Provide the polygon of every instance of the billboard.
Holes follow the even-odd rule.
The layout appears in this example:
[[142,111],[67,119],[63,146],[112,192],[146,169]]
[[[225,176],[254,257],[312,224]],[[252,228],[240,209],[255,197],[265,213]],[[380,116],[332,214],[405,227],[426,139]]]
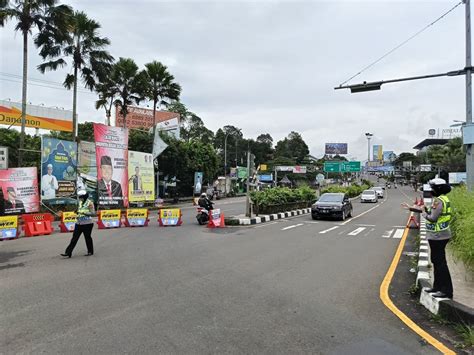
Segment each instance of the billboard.
[[106,125],[94,123],[94,134],[96,150],[96,165],[98,168],[97,172],[98,204],[100,208],[119,208],[128,206],[128,130],[123,128],[107,126]]
[[373,160],[376,161],[382,161],[383,159],[383,154],[382,145],[373,145]]
[[13,168],[5,170],[0,170],[0,187],[2,190],[4,198],[4,214],[19,214],[39,211],[39,197],[37,171],[37,167],[29,167],[27,168]]
[[466,184],[467,178],[467,173],[465,172],[456,172],[452,173],[450,172],[448,176],[449,176],[449,184],[462,184],[460,183]]
[[393,162],[396,158],[396,156],[394,152],[392,151],[384,151],[383,154],[383,161],[386,162]]
[[154,171],[153,158],[152,154],[132,151],[128,151],[128,178],[129,202],[154,201],[154,195],[155,185],[154,182]]
[[77,190],[84,189],[88,192],[90,197],[97,203],[97,171],[96,160],[95,143],[84,141],[80,141],[78,148],[78,165],[77,170],[78,174],[77,185]]
[[156,130],[159,131],[165,132],[168,134],[173,135],[176,139],[180,139],[180,133],[179,120],[178,116],[173,118],[169,119],[163,121],[156,124]]
[[[34,128],[72,132],[73,128],[72,111],[67,110],[63,110],[41,106],[27,105],[26,108],[25,126]],[[21,126],[21,120],[22,104],[5,100],[0,100],[0,124],[19,126]]]
[[325,154],[347,154],[348,152],[348,144],[346,143],[326,143],[325,146]]
[[[154,123],[158,124],[165,121],[173,119],[179,120],[179,114],[177,113],[165,111],[155,111],[155,120],[153,120],[153,110],[151,109],[135,107],[128,107],[128,113],[126,118],[127,128],[140,128],[145,129],[153,127]],[[123,115],[120,114],[120,110],[116,109],[115,112],[115,126],[119,127],[123,127]]]
[[[54,203],[64,204],[68,202],[66,198],[71,198],[75,196],[77,179],[76,170],[77,160],[76,158],[77,144],[73,142],[46,137],[42,137],[41,172],[41,201],[47,200]],[[74,200],[69,202],[76,202]]]

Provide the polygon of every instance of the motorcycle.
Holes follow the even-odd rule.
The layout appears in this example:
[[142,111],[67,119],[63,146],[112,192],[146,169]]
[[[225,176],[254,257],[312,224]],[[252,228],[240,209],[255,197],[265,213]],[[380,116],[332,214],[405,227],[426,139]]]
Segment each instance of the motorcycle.
[[202,207],[198,207],[197,209],[197,213],[196,218],[199,224],[200,225],[204,225],[208,223],[209,219],[209,211],[205,209]]

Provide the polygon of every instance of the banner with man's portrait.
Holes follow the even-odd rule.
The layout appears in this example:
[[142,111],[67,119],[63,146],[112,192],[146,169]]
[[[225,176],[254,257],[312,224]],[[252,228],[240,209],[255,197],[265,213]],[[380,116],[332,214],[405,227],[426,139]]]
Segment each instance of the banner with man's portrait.
[[101,124],[94,123],[94,134],[96,150],[97,179],[98,197],[98,202],[99,208],[110,208],[115,209],[129,206],[128,205],[128,130],[120,127],[113,127]]
[[42,137],[42,144],[41,173],[41,200],[59,204],[75,203],[75,199],[77,176],[76,171],[77,159],[76,155],[77,149],[77,143],[48,137]]
[[154,171],[153,158],[153,154],[133,151],[128,151],[128,181],[129,201],[132,202],[154,201]]
[[2,191],[3,200],[1,204],[1,209],[0,213],[5,215],[14,214],[19,214],[35,212],[39,212],[39,196],[37,172],[37,167],[29,167],[27,168],[12,168],[5,170],[0,170],[0,188]]

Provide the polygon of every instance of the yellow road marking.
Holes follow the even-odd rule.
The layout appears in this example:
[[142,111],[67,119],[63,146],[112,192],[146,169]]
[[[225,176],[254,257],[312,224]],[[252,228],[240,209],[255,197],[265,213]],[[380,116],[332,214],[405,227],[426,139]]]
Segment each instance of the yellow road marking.
[[391,264],[380,287],[380,297],[385,306],[389,309],[411,329],[430,344],[442,353],[445,354],[457,354],[451,350],[420,327],[415,323],[405,314],[396,307],[390,298],[388,292],[389,287],[399,261],[408,235],[409,229],[406,227],[404,233]]

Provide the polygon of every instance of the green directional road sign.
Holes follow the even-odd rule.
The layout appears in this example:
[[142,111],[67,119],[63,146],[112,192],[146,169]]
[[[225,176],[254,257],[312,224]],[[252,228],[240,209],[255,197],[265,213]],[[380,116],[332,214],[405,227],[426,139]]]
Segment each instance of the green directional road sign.
[[327,172],[340,172],[341,170],[340,163],[342,162],[336,161],[326,161],[328,162],[324,162],[324,171]]
[[350,161],[348,162],[343,162],[342,165],[341,171],[344,172],[360,172],[361,170],[361,162],[359,161]]
[[342,161],[344,162],[338,161],[326,161],[328,162],[324,162],[324,171],[327,172],[360,172],[361,170],[361,162],[359,161]]

